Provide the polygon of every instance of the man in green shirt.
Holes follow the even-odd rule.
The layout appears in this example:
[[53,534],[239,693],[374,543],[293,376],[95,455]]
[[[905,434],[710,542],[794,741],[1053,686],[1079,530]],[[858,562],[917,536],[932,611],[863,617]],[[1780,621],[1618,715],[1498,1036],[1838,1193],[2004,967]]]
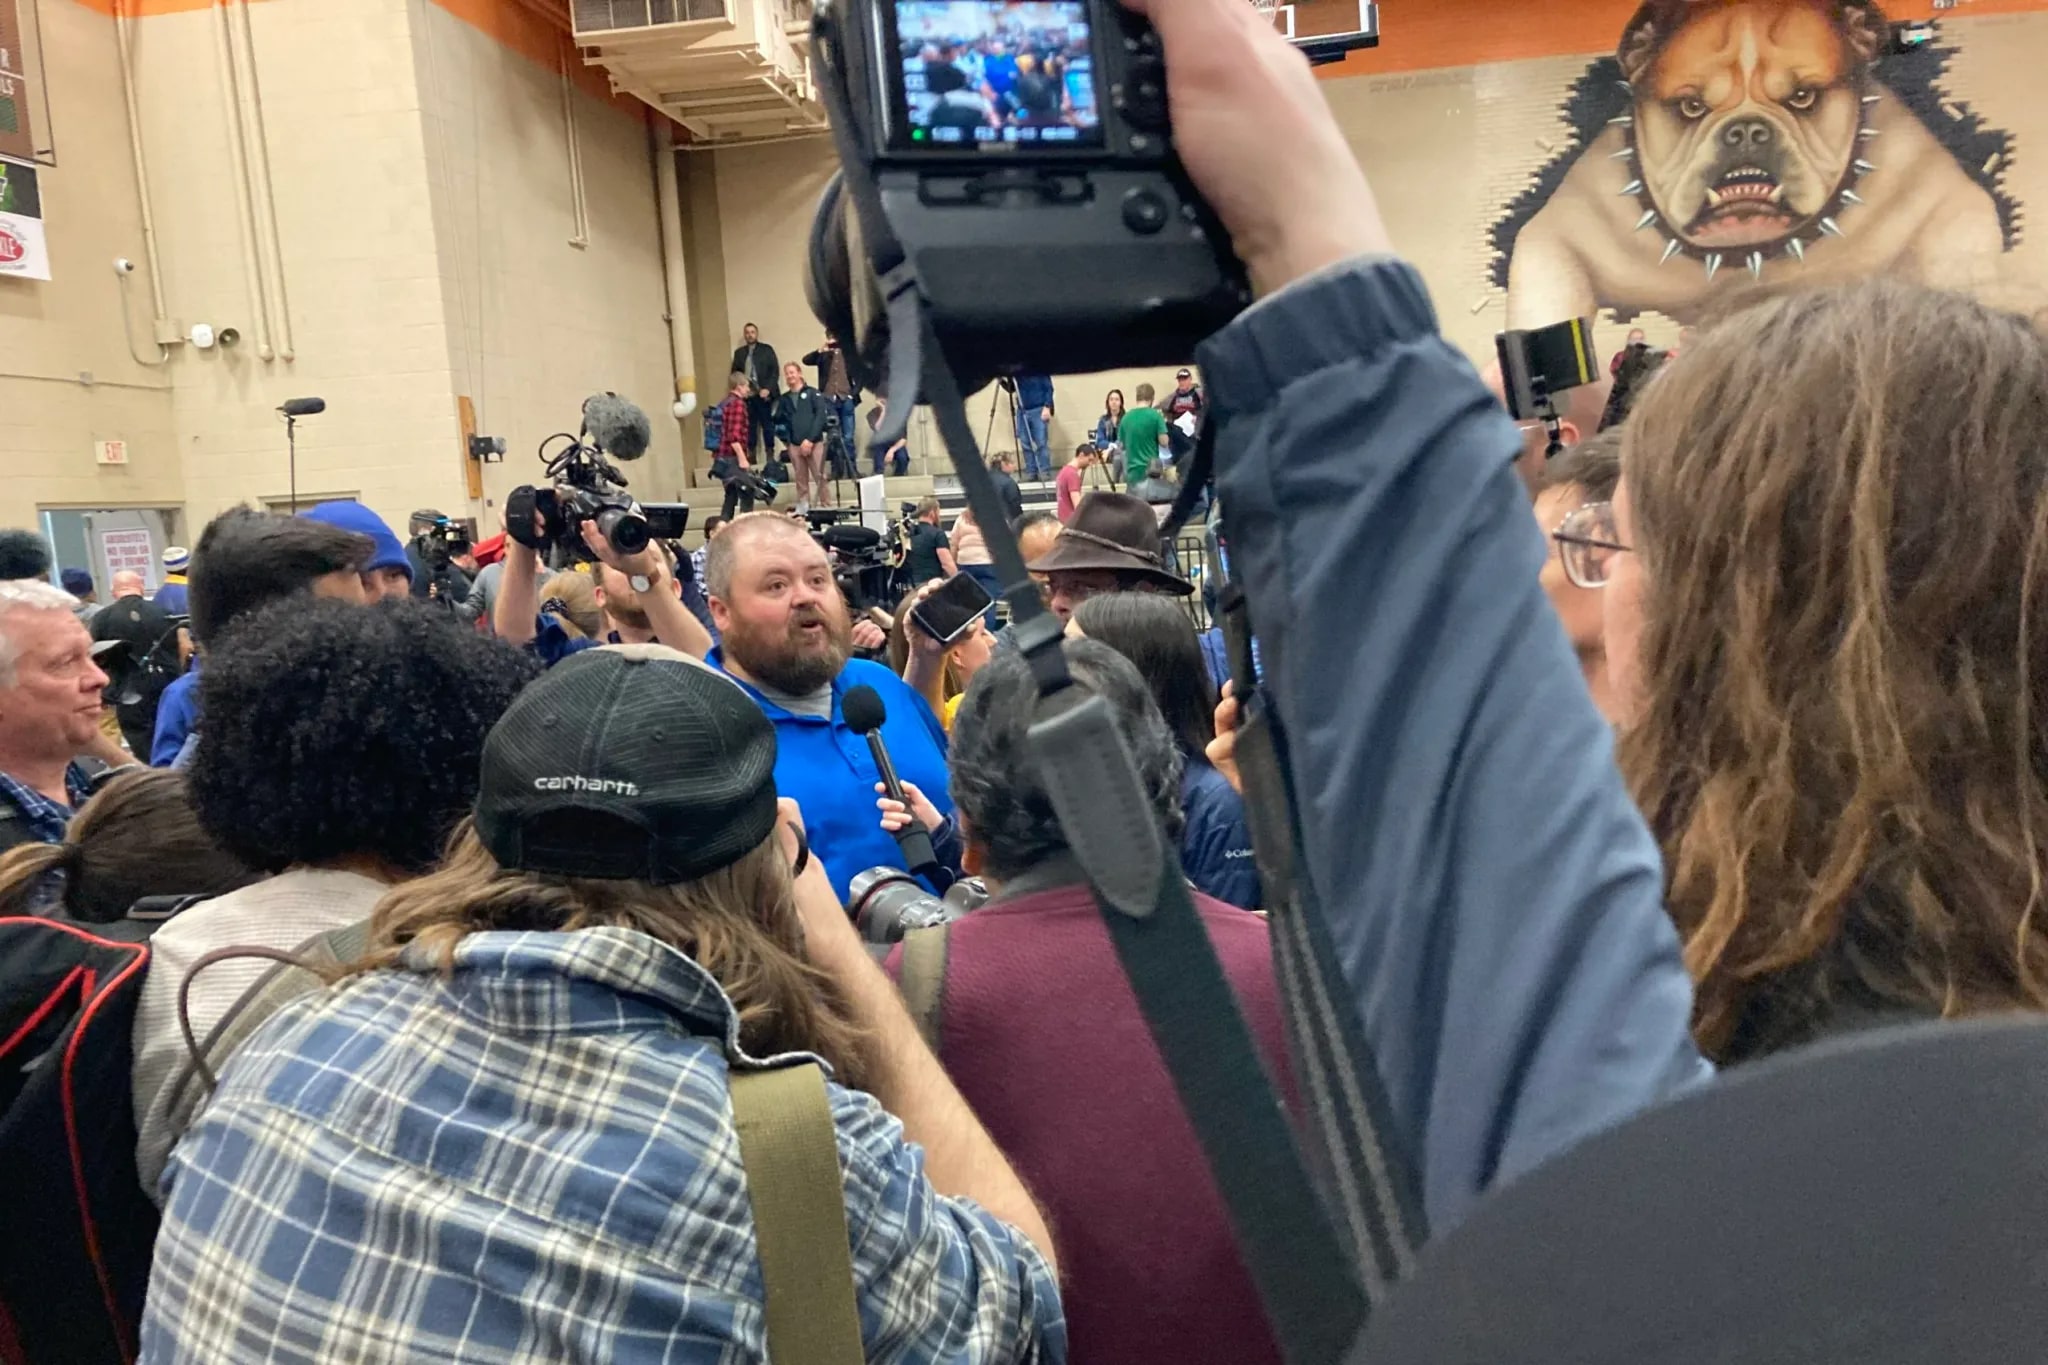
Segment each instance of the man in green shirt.
[[1139,384],[1135,391],[1136,401],[1119,425],[1117,438],[1123,448],[1127,466],[1126,487],[1143,481],[1151,464],[1165,452],[1169,441],[1165,416],[1154,406],[1155,392],[1151,384]]

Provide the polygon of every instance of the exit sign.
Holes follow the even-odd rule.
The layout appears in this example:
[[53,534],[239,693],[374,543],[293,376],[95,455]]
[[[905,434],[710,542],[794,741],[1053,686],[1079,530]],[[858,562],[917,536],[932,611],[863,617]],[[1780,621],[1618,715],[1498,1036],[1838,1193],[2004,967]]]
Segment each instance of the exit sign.
[[129,463],[128,450],[125,440],[101,440],[96,443],[96,459],[98,464],[104,466],[124,466]]

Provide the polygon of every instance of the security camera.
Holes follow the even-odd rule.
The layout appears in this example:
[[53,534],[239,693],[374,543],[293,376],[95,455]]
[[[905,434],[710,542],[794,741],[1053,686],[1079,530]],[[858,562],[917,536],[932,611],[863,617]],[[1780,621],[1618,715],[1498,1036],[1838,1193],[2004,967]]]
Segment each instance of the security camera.
[[232,348],[241,340],[239,330],[232,327],[224,327],[218,330],[216,337],[217,344],[224,348]]
[[114,259],[112,265],[117,274],[124,275],[133,274],[135,267],[133,261],[124,257]]

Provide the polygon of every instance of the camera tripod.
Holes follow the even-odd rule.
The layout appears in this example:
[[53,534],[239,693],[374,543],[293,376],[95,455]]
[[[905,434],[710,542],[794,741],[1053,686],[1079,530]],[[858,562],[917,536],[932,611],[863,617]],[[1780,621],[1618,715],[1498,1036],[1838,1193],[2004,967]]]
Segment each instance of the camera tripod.
[[1009,421],[1007,429],[1020,463],[1022,458],[1021,441],[1018,430],[1019,405],[1016,382],[1012,379],[1005,377],[999,379],[992,395],[989,417],[982,444],[982,451],[991,454],[995,452],[992,439],[998,408],[1007,405]]
[[860,476],[856,461],[836,413],[827,413],[825,420],[824,452],[826,469],[832,485],[834,505],[847,506],[843,483],[849,479],[856,483],[855,501],[858,501],[858,481]]

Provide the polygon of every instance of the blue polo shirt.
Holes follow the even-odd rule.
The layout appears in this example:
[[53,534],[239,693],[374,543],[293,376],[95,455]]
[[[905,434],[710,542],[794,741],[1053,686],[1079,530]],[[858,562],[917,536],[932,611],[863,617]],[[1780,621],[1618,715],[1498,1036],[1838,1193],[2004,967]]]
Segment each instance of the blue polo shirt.
[[[841,703],[847,689],[866,684],[885,702],[886,718],[881,733],[899,778],[920,788],[943,815],[952,815],[945,732],[923,699],[885,665],[852,659],[833,682],[832,718],[791,714],[735,678],[752,695],[776,728],[778,747],[775,775],[779,795],[796,800],[802,809],[811,852],[822,861],[836,893],[844,900],[854,875],[877,866],[905,867],[894,838],[881,828],[874,785],[881,780],[867,742],[844,723]],[[706,662],[723,669],[722,649],[713,649]]]

